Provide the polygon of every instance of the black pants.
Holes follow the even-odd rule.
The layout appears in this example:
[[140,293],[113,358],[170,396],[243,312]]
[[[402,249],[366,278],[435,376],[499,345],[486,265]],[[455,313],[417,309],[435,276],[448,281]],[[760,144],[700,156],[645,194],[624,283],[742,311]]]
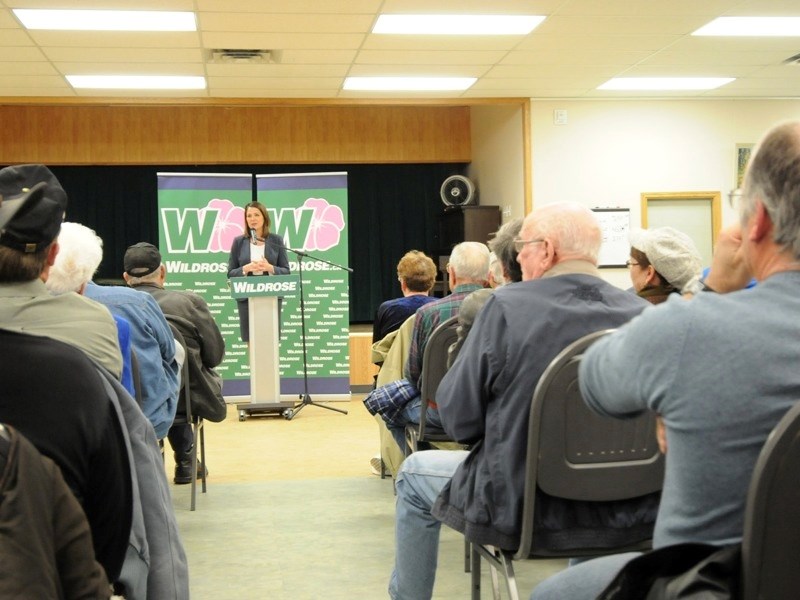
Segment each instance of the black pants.
[[177,454],[188,454],[193,444],[193,435],[191,423],[181,423],[179,424],[173,424],[170,428],[167,435],[170,444],[173,450]]

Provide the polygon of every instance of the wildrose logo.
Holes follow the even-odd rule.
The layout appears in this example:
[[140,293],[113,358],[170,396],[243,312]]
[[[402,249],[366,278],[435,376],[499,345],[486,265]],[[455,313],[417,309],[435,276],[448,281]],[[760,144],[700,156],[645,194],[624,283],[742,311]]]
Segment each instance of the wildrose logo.
[[[161,209],[162,226],[165,233],[167,252],[172,253],[198,253],[229,252],[234,239],[243,233],[244,209],[225,199],[211,199],[205,208],[184,208],[170,207]],[[289,247],[309,251],[322,251],[330,249],[338,245],[345,226],[342,209],[322,198],[308,198],[300,208],[268,209],[271,222],[271,231],[281,236]]]

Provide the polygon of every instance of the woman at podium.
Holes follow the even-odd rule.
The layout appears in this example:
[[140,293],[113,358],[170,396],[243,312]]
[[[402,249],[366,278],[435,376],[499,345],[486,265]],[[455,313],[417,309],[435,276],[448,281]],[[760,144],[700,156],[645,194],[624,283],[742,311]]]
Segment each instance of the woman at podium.
[[[250,202],[245,209],[243,235],[236,237],[231,247],[228,265],[228,277],[234,277],[264,275],[285,275],[290,273],[286,250],[283,240],[279,235],[270,233],[270,220],[265,206],[259,202]],[[249,342],[249,322],[248,299],[237,299],[240,327],[240,334],[242,341]]]

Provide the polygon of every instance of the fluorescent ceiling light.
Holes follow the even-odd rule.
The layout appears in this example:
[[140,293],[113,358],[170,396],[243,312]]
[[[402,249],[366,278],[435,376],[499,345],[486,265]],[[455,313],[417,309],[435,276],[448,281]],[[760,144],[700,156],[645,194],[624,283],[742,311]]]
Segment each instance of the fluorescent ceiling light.
[[467,89],[475,83],[476,78],[466,77],[349,77],[345,79],[343,90],[380,91],[451,91],[455,90],[459,91]]
[[14,14],[27,29],[48,30],[134,31],[196,31],[196,20],[193,12],[103,10],[61,10],[39,9],[13,9]]
[[547,18],[543,16],[521,15],[479,15],[457,14],[450,15],[436,14],[381,14],[378,19],[371,33],[380,34],[452,35],[525,35],[529,33],[543,21]]
[[793,37],[800,36],[800,17],[719,17],[692,33],[695,36],[759,36],[782,37]]
[[72,87],[78,89],[140,89],[163,90],[176,89],[180,90],[199,89],[205,89],[206,85],[204,77],[198,76],[140,76],[118,75],[67,75],[66,78]]
[[706,77],[623,77],[611,79],[597,88],[599,90],[635,90],[639,91],[648,90],[705,90],[714,89],[733,81],[736,78]]

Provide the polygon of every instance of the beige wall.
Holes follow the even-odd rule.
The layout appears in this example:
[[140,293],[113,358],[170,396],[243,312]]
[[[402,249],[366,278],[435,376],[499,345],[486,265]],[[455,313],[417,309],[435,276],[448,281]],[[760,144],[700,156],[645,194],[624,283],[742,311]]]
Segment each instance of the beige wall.
[[504,222],[513,218],[524,216],[524,184],[525,180],[523,150],[523,106],[519,104],[489,105],[471,107],[472,162],[469,169],[469,176],[475,182],[479,192],[479,204],[484,205],[496,205],[502,207]]
[[[727,203],[727,193],[735,187],[735,144],[757,142],[762,133],[777,121],[800,118],[800,100],[598,101],[567,101],[533,100],[531,112],[533,189],[534,206],[565,200],[582,202],[591,207],[630,207],[632,228],[641,226],[640,193],[645,192],[720,191],[723,197],[723,225],[733,222],[736,216]],[[603,269],[607,278],[620,287],[630,287],[627,271],[621,269]],[[554,109],[567,109],[568,124],[553,125]]]

